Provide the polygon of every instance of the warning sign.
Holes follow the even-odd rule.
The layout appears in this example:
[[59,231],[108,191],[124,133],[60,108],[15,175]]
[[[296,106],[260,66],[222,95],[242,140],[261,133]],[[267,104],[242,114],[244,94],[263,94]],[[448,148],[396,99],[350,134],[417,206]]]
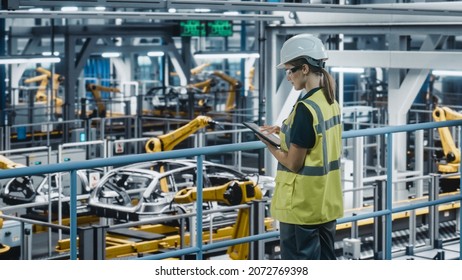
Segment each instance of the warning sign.
[[90,189],[92,189],[96,188],[97,185],[100,179],[100,173],[96,172],[93,172],[89,174],[89,181]]
[[124,144],[120,142],[116,142],[115,145],[115,153],[117,154],[124,153]]

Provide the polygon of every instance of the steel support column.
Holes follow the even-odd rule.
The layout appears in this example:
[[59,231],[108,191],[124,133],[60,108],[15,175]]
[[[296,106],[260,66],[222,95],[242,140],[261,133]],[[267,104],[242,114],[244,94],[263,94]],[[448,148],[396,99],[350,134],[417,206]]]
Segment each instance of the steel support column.
[[106,241],[105,238],[105,230],[106,226],[93,226],[89,227],[85,227],[79,228],[79,260],[104,260],[105,258]]
[[[5,132],[6,120],[6,69],[6,65],[0,65],[0,128]],[[6,56],[6,44],[5,19],[0,19],[0,56]],[[0,140],[0,149],[3,150],[5,149],[4,144],[4,136]],[[6,6],[3,1],[0,3],[2,11]]]
[[[249,236],[253,236],[261,234],[265,232],[265,226],[264,222],[265,216],[265,201],[260,200],[256,200],[251,202],[250,215],[250,221]],[[250,244],[249,249],[250,250],[249,255],[249,260],[263,260],[265,253],[265,242],[261,240],[255,241]]]

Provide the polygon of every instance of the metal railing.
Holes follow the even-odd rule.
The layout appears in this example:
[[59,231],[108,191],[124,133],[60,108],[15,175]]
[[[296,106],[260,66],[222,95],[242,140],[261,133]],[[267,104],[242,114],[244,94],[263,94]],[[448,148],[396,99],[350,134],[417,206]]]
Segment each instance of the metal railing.
[[[0,179],[24,176],[45,174],[56,172],[70,172],[71,178],[70,211],[70,258],[73,260],[77,259],[77,181],[77,170],[118,165],[125,165],[142,162],[157,160],[190,157],[197,157],[197,168],[198,172],[197,179],[197,233],[202,232],[202,180],[203,160],[204,156],[229,152],[261,149],[266,146],[258,141],[244,143],[221,145],[190,149],[184,149],[158,153],[129,155],[105,159],[95,159],[78,162],[69,162],[0,171]],[[342,138],[352,138],[385,134],[387,142],[387,152],[386,201],[384,210],[342,218],[338,220],[338,224],[352,222],[377,217],[385,216],[385,246],[384,259],[392,259],[392,214],[394,213],[442,204],[454,201],[462,202],[462,195],[460,194],[431,201],[416,203],[411,205],[393,208],[392,203],[392,185],[394,181],[393,162],[393,134],[396,133],[450,126],[462,126],[462,120],[433,123],[435,122],[359,130],[343,132]],[[159,259],[195,253],[198,259],[202,259],[204,251],[236,244],[263,240],[278,237],[279,233],[275,231],[256,235],[204,245],[201,234],[196,234],[196,245],[191,247],[145,257],[142,259]],[[459,238],[460,247],[458,259],[462,259],[462,243]],[[462,223],[462,215],[459,215],[459,233]],[[4,220],[11,217],[7,215],[0,215]]]

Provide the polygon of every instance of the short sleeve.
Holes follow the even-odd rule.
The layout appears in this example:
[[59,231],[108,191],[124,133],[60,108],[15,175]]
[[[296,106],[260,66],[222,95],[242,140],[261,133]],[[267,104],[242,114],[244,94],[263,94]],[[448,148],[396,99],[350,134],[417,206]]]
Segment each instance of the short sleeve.
[[292,143],[304,148],[310,149],[314,147],[315,141],[315,132],[313,126],[313,117],[310,111],[302,104],[298,104],[296,110],[295,117],[292,125],[290,138]]

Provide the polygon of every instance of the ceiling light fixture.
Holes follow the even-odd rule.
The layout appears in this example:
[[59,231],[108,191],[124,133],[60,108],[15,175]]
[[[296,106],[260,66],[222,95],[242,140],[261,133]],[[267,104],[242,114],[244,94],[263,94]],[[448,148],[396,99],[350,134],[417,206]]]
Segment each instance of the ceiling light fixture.
[[230,16],[236,16],[240,14],[238,11],[226,11],[222,13],[225,15]]
[[[42,52],[42,55],[45,56],[50,56],[52,55],[51,51],[45,51],[47,52]],[[54,51],[53,54],[55,56],[59,56],[60,53],[56,51]]]
[[74,6],[70,6],[66,7],[62,7],[61,10],[63,12],[74,12],[78,11],[78,7]]
[[102,53],[101,56],[105,58],[115,58],[120,57],[121,54],[118,52],[104,52],[106,53]]
[[193,56],[197,59],[243,59],[250,58],[260,58],[260,57],[259,53],[253,52],[229,52],[223,51],[221,52],[196,52]]
[[33,57],[27,57],[24,56],[20,57],[0,57],[0,64],[4,65],[7,64],[16,64],[37,63],[58,63],[62,60],[58,57],[54,57],[50,56],[46,57],[45,56]]
[[462,71],[458,71],[444,70],[433,70],[432,73],[433,75],[438,76],[451,76],[458,77],[462,76]]
[[361,74],[365,72],[364,68],[357,68],[339,67],[332,67],[331,70],[332,72],[343,73],[354,73]]
[[197,8],[193,10],[197,13],[210,13],[211,11],[211,9],[203,8]]
[[42,12],[45,10],[42,8],[31,8],[27,11],[32,12]]
[[151,51],[147,53],[147,56],[152,57],[160,57],[165,55],[163,51]]

